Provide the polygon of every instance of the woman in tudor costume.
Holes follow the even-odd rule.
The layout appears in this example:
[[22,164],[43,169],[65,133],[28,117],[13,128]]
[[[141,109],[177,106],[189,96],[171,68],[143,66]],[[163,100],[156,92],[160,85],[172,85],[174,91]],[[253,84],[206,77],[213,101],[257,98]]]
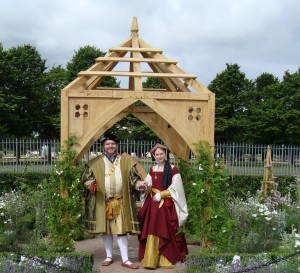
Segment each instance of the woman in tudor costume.
[[139,236],[139,257],[143,266],[146,268],[153,269],[158,267],[167,268],[173,268],[177,262],[185,262],[188,251],[186,242],[183,234],[178,231],[179,227],[185,224],[188,215],[185,195],[181,177],[176,166],[172,166],[167,159],[167,154],[168,150],[166,146],[161,144],[156,144],[151,151],[151,153],[157,161],[157,165],[152,166],[145,180],[137,183],[136,187],[140,189],[145,188],[145,190],[142,194],[142,206],[139,212],[139,217],[141,232]]

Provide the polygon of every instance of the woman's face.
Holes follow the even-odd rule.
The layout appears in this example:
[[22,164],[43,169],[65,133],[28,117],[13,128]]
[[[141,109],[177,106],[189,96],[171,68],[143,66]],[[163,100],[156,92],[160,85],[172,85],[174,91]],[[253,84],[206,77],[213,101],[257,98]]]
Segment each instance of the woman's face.
[[165,150],[161,149],[162,148],[157,148],[154,153],[155,161],[156,159],[157,163],[161,163],[165,162],[166,158],[166,154]]

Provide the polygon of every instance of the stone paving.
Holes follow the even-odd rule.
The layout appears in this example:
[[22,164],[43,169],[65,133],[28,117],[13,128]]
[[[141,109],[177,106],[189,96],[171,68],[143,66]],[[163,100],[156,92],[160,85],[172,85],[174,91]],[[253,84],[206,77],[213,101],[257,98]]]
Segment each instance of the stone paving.
[[[171,273],[180,272],[180,267],[183,267],[185,265],[179,265],[173,269],[163,269],[159,268],[154,270],[145,269],[140,263],[138,257],[138,240],[136,236],[128,236],[128,255],[131,262],[138,264],[140,268],[135,270],[126,268],[121,265],[121,259],[120,252],[118,247],[116,238],[114,238],[113,245],[113,258],[114,262],[109,266],[102,266],[101,263],[106,257],[105,251],[102,239],[101,237],[92,239],[88,239],[76,242],[76,252],[92,253],[94,256],[94,267],[97,272],[106,273],[134,272],[145,273],[153,272],[158,273]],[[188,246],[190,252],[197,246]]]

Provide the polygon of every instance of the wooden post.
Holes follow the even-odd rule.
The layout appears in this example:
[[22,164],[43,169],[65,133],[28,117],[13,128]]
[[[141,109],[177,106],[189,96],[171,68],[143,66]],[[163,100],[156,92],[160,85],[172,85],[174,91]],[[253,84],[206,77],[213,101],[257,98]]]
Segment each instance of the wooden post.
[[[269,145],[268,144],[267,150],[265,162],[264,169],[264,173],[263,177],[262,186],[263,197],[265,198],[267,195],[269,181],[274,181],[273,169],[272,166],[271,149]],[[273,187],[274,189],[274,186],[270,186]]]

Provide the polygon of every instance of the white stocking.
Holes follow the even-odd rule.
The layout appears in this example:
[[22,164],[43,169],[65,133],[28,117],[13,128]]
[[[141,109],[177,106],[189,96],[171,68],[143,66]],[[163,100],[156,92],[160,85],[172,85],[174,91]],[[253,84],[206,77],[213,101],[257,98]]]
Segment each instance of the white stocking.
[[103,234],[102,236],[105,248],[106,253],[106,257],[112,259],[112,255],[113,241],[113,236],[109,234]]
[[120,249],[121,255],[121,256],[123,263],[130,264],[130,262],[125,262],[128,261],[128,239],[127,235],[118,235],[117,240],[118,245]]

